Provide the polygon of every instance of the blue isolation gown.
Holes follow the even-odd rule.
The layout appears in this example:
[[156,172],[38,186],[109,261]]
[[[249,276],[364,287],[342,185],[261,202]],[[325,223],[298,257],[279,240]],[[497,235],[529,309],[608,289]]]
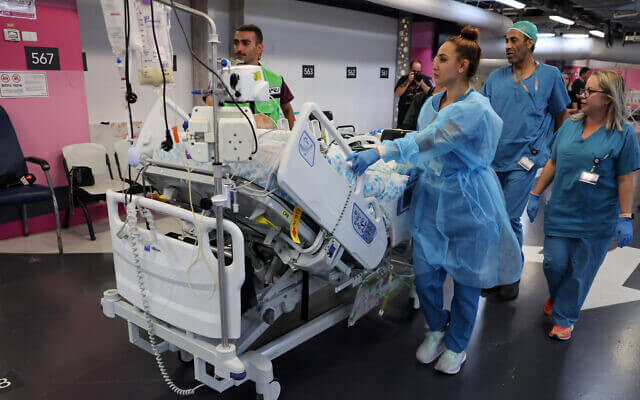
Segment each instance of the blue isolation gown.
[[520,249],[509,222],[497,176],[490,166],[495,154],[502,127],[502,120],[493,110],[487,98],[471,89],[454,103],[439,111],[439,106],[445,92],[433,96],[424,104],[418,119],[418,131],[409,133],[405,137],[384,143],[385,161],[395,160],[404,163],[410,162],[419,169],[420,173],[413,192],[409,217],[409,228],[414,240],[414,266],[418,275],[443,268],[455,281],[471,287],[484,288],[513,283],[519,279],[522,267]]

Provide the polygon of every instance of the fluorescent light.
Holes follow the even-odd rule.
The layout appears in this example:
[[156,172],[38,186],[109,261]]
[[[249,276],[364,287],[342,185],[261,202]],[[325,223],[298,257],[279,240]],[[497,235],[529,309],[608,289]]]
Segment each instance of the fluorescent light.
[[566,33],[562,35],[564,37],[562,38],[575,39],[583,39],[588,38],[588,34],[584,33]]
[[575,22],[571,20],[560,16],[553,15],[548,18],[554,21],[568,25],[574,25],[575,23]]
[[526,5],[525,4],[515,0],[495,0],[498,2],[514,8],[517,9],[522,9],[526,7]]
[[597,30],[590,30],[589,33],[594,36],[601,38],[603,38],[605,37],[605,33],[601,31]]
[[556,36],[555,33],[539,33],[538,35],[539,39],[541,37],[554,37]]

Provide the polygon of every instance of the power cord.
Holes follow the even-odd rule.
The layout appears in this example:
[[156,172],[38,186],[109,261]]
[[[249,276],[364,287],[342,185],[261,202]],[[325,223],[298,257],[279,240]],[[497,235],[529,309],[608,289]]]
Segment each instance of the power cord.
[[152,351],[163,379],[172,391],[181,396],[193,395],[198,388],[205,386],[204,384],[197,385],[196,387],[184,390],[178,387],[169,376],[157,344],[153,320],[150,314],[150,307],[144,277],[139,249],[140,237],[140,233],[137,226],[137,208],[134,202],[130,202],[127,206],[127,215],[125,225],[129,227],[129,244],[130,244],[137,275],[138,284],[142,302],[142,309],[144,317],[147,323],[148,336]]
[[[129,55],[130,33],[130,15],[129,2],[128,0],[124,0],[124,7],[125,39],[125,85],[126,91],[125,98],[127,105],[129,122],[130,132],[130,145],[133,145],[134,137],[132,112],[131,105],[137,101],[137,95],[133,92],[131,82],[130,84],[129,65]],[[133,194],[131,184],[130,184],[128,192],[129,196],[129,201],[132,201]],[[131,166],[128,162],[128,173],[130,183],[132,178],[131,171]],[[125,192],[125,205],[127,202],[127,197]]]
[[[173,11],[176,18],[183,34],[186,43],[188,47],[193,58],[200,64],[215,76],[219,81],[225,90],[229,97],[233,103],[247,120],[251,128],[254,139],[255,148],[251,154],[257,153],[258,147],[258,141],[256,132],[254,127],[251,121],[245,112],[240,106],[233,96],[230,90],[226,85],[217,72],[216,72],[202,61],[195,53],[189,41],[186,33],[176,10],[174,6],[174,0],[171,0]],[[216,85],[213,85],[212,90],[213,92],[213,87]]]
[[155,27],[155,22],[153,0],[150,0],[151,22],[153,37],[162,76],[163,82],[163,108],[164,112],[165,132],[165,141],[161,142],[161,147],[164,151],[169,152],[173,147],[173,141],[171,137],[169,128],[168,123],[167,115],[166,96],[166,78],[163,64],[162,62],[157,39]]

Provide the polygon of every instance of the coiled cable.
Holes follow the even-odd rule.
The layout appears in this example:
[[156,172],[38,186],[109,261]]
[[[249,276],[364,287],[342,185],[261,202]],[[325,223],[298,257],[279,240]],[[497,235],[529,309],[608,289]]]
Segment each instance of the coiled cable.
[[142,303],[144,317],[147,323],[147,327],[149,342],[159,370],[163,379],[170,389],[178,395],[183,396],[193,395],[198,388],[205,386],[204,383],[189,389],[181,389],[171,379],[167,371],[161,354],[158,348],[154,328],[154,323],[150,314],[150,308],[147,294],[139,251],[140,235],[137,225],[136,210],[136,206],[134,202],[130,202],[127,206],[127,215],[125,224],[129,227],[129,242],[132,251]]

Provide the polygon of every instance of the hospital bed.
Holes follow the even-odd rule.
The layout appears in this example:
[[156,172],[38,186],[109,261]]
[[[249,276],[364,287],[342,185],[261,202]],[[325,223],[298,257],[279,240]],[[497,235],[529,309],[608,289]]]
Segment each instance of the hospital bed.
[[[281,388],[274,378],[271,360],[345,319],[350,326],[371,310],[384,305],[392,292],[404,286],[412,287],[412,271],[405,258],[410,248],[407,220],[410,190],[406,190],[406,166],[381,164],[361,177],[354,177],[345,161],[354,143],[366,148],[379,142],[379,135],[350,135],[347,141],[314,103],[308,103],[303,106],[292,131],[257,131],[258,152],[248,162],[226,163],[231,200],[224,219],[224,243],[225,275],[222,281],[217,273],[216,219],[208,214],[215,191],[211,163],[197,162],[188,156],[189,145],[178,136],[172,152],[156,149],[140,170],[145,182],[149,183],[161,194],[151,198],[111,193],[107,195],[117,288],[105,292],[101,302],[105,315],[127,320],[130,342],[159,357],[163,351],[179,352],[181,360],[193,360],[196,380],[220,392],[249,380],[255,382],[258,395],[266,399],[277,399]],[[258,349],[253,345],[281,316],[299,307],[303,316],[308,312],[309,297],[321,290],[329,290],[342,300],[339,305]],[[154,145],[154,133],[161,107],[153,107],[138,141],[139,152],[149,154]],[[221,280],[224,284],[227,327],[233,350],[223,350],[220,345],[222,304],[219,299]],[[154,221],[160,216],[176,218],[182,222],[183,231],[160,235]],[[180,108],[171,103],[174,119],[189,118]],[[143,338],[141,331],[150,331],[158,339],[153,345]],[[127,218],[123,221],[118,212],[119,204],[127,204]],[[207,372],[207,363],[215,368],[213,376]],[[309,121],[312,114],[318,122]]]

